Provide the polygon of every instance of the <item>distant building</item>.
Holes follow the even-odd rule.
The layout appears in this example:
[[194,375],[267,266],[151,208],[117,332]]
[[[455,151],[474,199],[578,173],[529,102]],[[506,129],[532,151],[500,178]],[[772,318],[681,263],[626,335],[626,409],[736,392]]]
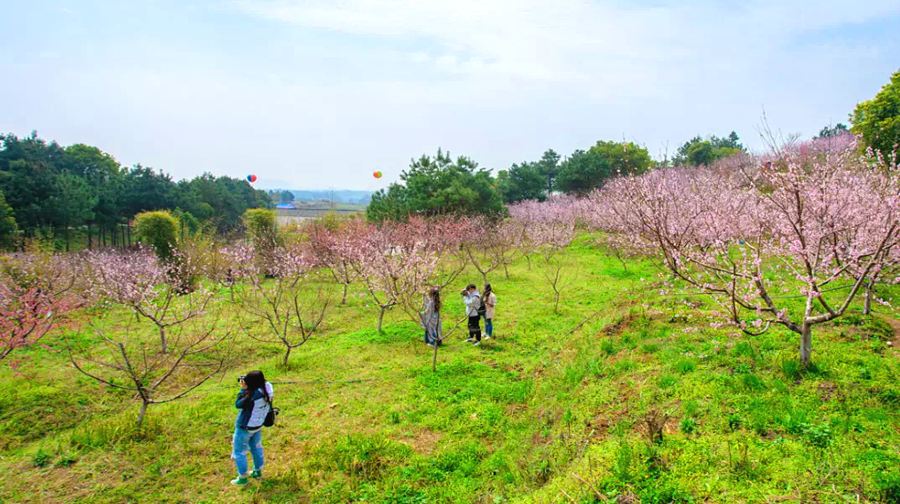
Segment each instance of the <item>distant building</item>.
[[276,210],[277,209],[293,209],[295,208],[293,203],[279,203],[275,205]]

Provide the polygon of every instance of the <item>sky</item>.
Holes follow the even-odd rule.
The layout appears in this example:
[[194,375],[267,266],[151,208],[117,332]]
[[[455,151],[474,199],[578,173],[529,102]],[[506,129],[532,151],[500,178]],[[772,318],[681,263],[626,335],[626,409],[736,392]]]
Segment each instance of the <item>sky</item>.
[[[658,159],[692,137],[736,131],[751,150],[764,150],[759,133],[764,114],[771,128],[784,134],[814,135],[825,125],[845,121],[857,102],[871,98],[900,66],[900,4],[897,0],[845,1],[748,0],[740,2],[643,0],[621,1],[557,0],[148,0],[33,0],[4,2],[0,23],[0,131],[23,136],[31,132],[64,145],[84,143],[98,146],[126,165],[140,164],[164,170],[179,179],[207,172],[238,177],[257,174],[257,187],[378,189],[396,180],[412,158],[444,149],[494,170],[537,158],[550,147],[564,156],[602,140],[629,140],[643,145]],[[372,177],[374,169],[385,173],[379,181]]]

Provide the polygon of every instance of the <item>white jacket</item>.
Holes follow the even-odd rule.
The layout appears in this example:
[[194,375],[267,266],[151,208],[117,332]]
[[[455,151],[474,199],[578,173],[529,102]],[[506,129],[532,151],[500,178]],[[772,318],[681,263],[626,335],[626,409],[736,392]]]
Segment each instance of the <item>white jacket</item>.
[[472,317],[479,316],[478,310],[481,304],[481,300],[480,295],[477,290],[471,294],[467,294],[463,297],[466,308],[466,312],[467,316]]

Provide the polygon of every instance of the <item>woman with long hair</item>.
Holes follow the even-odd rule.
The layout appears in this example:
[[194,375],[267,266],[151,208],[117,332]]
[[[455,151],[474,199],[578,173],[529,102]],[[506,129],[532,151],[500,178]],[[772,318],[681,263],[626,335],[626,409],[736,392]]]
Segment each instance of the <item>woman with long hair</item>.
[[482,299],[484,310],[483,315],[485,319],[485,332],[486,334],[485,339],[490,339],[493,335],[493,326],[494,310],[496,303],[496,295],[492,292],[492,287],[490,283],[485,283]]
[[436,346],[441,344],[442,340],[442,333],[440,313],[441,307],[440,290],[438,286],[433,286],[425,296],[423,310],[421,314],[421,322],[424,329],[424,342],[430,346]]
[[248,462],[246,454],[249,450],[253,458],[254,469],[250,476],[256,478],[262,478],[262,468],[264,464],[262,440],[262,430],[264,422],[271,408],[273,390],[261,371],[254,370],[239,378],[240,388],[235,405],[239,412],[236,419],[233,440],[233,450],[232,454],[239,476],[230,482],[236,485],[246,485],[248,481]]

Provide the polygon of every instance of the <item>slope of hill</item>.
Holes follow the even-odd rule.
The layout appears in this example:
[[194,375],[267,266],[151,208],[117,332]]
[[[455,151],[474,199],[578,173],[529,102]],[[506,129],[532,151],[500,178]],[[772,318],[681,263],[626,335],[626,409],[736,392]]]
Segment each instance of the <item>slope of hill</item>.
[[[0,369],[0,502],[392,502],[396,503],[593,502],[798,502],[889,501],[900,493],[900,394],[894,312],[885,306],[872,318],[860,316],[858,307],[840,323],[821,327],[814,336],[815,368],[803,373],[797,367],[795,336],[778,328],[754,339],[717,324],[709,298],[664,292],[655,267],[647,261],[629,261],[627,268],[583,237],[566,251],[565,286],[559,313],[554,313],[552,294],[538,265],[522,260],[492,279],[497,293],[496,337],[475,348],[463,342],[462,307],[453,287],[445,294],[446,345],[439,351],[437,372],[431,372],[431,351],[422,342],[420,329],[393,311],[383,334],[373,330],[377,313],[357,285],[347,305],[334,307],[324,332],[294,352],[290,369],[278,368],[279,350],[240,336],[235,343],[240,366],[177,402],[151,407],[144,430],[133,429],[137,406],[133,398],[101,388],[68,367],[60,332],[18,355],[18,367]],[[234,471],[229,455],[234,416],[235,376],[259,367],[276,387],[276,404],[283,410],[278,425],[264,431],[265,479],[240,490],[227,484]],[[91,348],[98,339],[86,324],[67,329],[70,344]],[[106,331],[122,330],[128,314],[117,309],[97,322]],[[236,316],[224,290],[219,301],[224,317]],[[469,270],[459,284],[480,278]]]

